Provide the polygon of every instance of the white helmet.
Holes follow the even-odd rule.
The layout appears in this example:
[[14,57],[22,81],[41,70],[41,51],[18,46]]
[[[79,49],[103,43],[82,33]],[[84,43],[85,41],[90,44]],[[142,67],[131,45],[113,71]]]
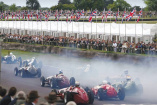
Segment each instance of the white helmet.
[[104,85],[108,83],[106,80],[103,80],[102,84]]
[[127,75],[129,76],[126,76],[126,80],[128,81],[131,80],[131,76]]
[[76,88],[77,87],[81,86],[80,85],[80,84],[77,80],[75,83]]
[[32,57],[32,59],[35,59],[35,57]]
[[10,55],[12,56],[13,54],[11,51]]

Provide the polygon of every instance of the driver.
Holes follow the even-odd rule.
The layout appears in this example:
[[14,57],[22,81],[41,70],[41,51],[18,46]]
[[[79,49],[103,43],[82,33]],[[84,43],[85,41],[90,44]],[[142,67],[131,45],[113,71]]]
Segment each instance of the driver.
[[34,64],[36,59],[34,58],[36,57],[32,57],[32,58],[28,65],[33,65]]
[[80,84],[77,80],[75,83],[75,87],[79,87],[80,85]]
[[12,61],[14,61],[16,59],[15,54],[14,56],[12,52],[11,51],[10,56]]
[[126,81],[128,81],[126,82],[131,81],[131,76],[127,75],[129,76],[126,76]]
[[105,80],[103,80],[102,85],[105,85],[109,83]]
[[63,74],[63,71],[61,70],[60,69],[59,74]]

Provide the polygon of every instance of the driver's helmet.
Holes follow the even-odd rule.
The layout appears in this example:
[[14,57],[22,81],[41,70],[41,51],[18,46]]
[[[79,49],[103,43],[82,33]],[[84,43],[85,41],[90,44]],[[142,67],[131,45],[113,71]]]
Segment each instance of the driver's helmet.
[[103,80],[102,84],[105,85],[109,82],[107,80]]
[[32,57],[32,60],[35,60],[35,57]]
[[127,75],[126,78],[127,81],[130,81],[131,80],[131,76]]
[[77,80],[75,83],[75,87],[79,87],[80,85],[80,84]]
[[124,73],[126,75],[128,75],[128,70],[125,70]]
[[61,70],[60,69],[59,74],[63,74],[63,71]]
[[10,56],[13,56],[13,53],[11,51]]

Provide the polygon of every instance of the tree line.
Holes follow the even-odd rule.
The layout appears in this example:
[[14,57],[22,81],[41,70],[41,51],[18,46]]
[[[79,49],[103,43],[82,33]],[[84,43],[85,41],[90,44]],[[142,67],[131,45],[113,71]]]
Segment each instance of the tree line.
[[[11,10],[11,11],[24,10],[40,10],[38,9],[45,10],[43,9],[47,10],[48,9],[55,10],[59,9],[57,10],[83,10],[81,9],[87,10],[96,9],[100,11],[103,11],[105,7],[106,10],[112,9],[110,10],[114,11],[118,11],[118,7],[120,12],[125,10],[125,8],[130,11],[131,10],[135,7],[131,7],[131,5],[127,2],[124,0],[73,0],[73,2],[72,2],[69,0],[59,0],[57,5],[53,6],[50,8],[41,8],[40,4],[38,0],[26,0],[26,7],[15,6],[17,5],[15,4],[10,5],[10,6],[5,4],[4,2],[0,2],[0,11]],[[149,11],[157,11],[157,0],[143,0],[146,5],[146,7],[142,10]],[[138,6],[136,6],[136,8],[137,11],[140,11],[141,8]],[[54,1],[52,0],[50,0],[50,3]]]

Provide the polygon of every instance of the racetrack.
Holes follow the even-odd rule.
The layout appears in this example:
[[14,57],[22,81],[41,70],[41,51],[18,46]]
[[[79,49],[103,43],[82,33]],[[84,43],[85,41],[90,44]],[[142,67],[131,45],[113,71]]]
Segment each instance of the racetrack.
[[[1,81],[1,86],[8,89],[13,86],[15,86],[16,87],[18,91],[22,90],[26,92],[27,94],[32,90],[36,90],[38,91],[40,96],[42,96],[39,99],[39,103],[40,103],[46,100],[44,100],[44,96],[46,96],[50,93],[51,89],[48,87],[42,87],[40,86],[40,82],[39,78],[22,78],[18,76],[14,76],[14,67],[18,66],[16,65],[18,64],[2,64]],[[113,104],[157,104],[157,99],[154,99],[155,96],[153,95],[151,99],[151,95],[146,96],[146,94],[143,94],[143,96],[126,96],[125,100],[124,101],[114,100],[113,99],[111,100],[99,101],[96,99],[95,98],[94,105]],[[46,77],[52,75],[56,75],[54,74],[58,73],[58,68],[60,67],[56,67],[53,65],[45,65],[47,66],[43,66],[42,71],[42,75],[44,75]],[[62,105],[63,103],[64,102],[61,101],[57,102],[57,105]],[[85,77],[83,85],[84,84],[89,81]],[[64,69],[64,73],[67,74],[67,73]],[[71,74],[67,76],[70,78],[70,77]],[[95,83],[98,84],[100,83]],[[154,89],[153,87],[152,89]],[[152,93],[153,94],[153,90]]]

